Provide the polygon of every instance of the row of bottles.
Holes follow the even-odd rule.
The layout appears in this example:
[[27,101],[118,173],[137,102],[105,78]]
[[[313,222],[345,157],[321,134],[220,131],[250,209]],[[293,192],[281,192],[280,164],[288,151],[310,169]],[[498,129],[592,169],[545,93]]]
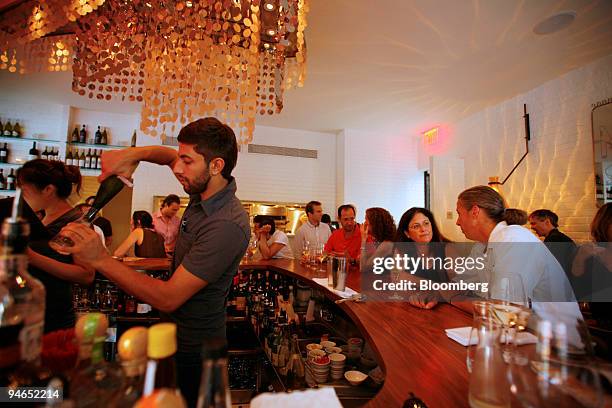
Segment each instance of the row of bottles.
[[[47,160],[59,160],[59,148],[57,147],[46,146],[42,154],[37,147],[37,142],[33,142],[32,148],[29,149],[27,157],[27,161],[36,159],[41,158]],[[0,146],[0,163],[9,163],[10,149],[6,141],[1,148]]]
[[107,128],[101,129],[101,126],[98,126],[96,131],[93,137],[89,137],[86,125],[82,125],[82,127],[79,131],[78,127],[75,127],[70,138],[70,143],[77,143],[103,145],[107,145],[109,140],[108,133],[106,129]]
[[16,190],[16,176],[13,168],[11,168],[9,173],[5,178],[3,169],[0,169],[0,190],[7,190],[12,191]]
[[0,136],[9,137],[21,137],[23,134],[23,132],[20,125],[19,124],[16,120],[14,125],[11,125],[10,121],[8,119],[7,121],[7,122],[3,124],[0,120]]
[[101,169],[101,161],[102,149],[98,150],[94,149],[92,154],[92,149],[88,149],[87,154],[85,154],[85,149],[82,149],[79,154],[79,150],[77,149],[73,152],[71,148],[66,155],[66,165],[72,165],[77,166],[81,168],[88,169]]

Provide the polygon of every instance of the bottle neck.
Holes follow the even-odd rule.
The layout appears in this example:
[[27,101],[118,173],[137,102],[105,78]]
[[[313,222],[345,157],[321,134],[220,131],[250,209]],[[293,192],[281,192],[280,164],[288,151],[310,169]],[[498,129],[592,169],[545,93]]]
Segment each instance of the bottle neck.
[[175,389],[177,388],[176,375],[176,364],[175,366],[174,354],[161,359],[149,359],[146,366],[145,380],[144,383],[143,395],[146,396],[150,395],[155,389],[166,388]]

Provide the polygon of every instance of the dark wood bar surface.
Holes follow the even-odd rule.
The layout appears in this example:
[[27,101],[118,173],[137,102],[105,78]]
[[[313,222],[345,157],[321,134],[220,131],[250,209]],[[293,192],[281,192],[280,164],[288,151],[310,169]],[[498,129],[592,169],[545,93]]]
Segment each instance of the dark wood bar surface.
[[[383,387],[367,406],[384,408],[401,407],[411,392],[424,401],[429,408],[444,407],[461,407],[468,406],[468,392],[469,378],[465,363],[466,349],[446,336],[444,329],[471,325],[472,319],[468,314],[448,304],[441,304],[432,310],[421,310],[402,302],[378,302],[368,301],[361,303],[349,301],[339,305],[353,320],[375,353],[378,361],[385,373],[386,377]],[[317,272],[302,265],[298,261],[288,260],[273,260],[269,261],[251,261],[241,264],[240,269],[267,269],[298,278],[314,287],[321,288],[312,278],[321,278],[326,276],[324,272]],[[360,275],[358,269],[350,269],[347,285],[356,291],[360,291]],[[324,290],[331,299],[336,300],[339,296],[328,290]]]

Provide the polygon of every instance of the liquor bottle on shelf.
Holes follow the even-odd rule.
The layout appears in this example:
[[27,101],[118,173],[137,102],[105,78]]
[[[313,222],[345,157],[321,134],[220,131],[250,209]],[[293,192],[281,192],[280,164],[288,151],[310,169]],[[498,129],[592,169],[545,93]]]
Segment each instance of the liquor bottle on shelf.
[[144,376],[147,359],[147,343],[148,331],[146,328],[137,326],[131,328],[124,332],[119,340],[118,347],[118,352],[125,377],[125,383],[118,396],[116,407],[133,407],[137,400],[141,397],[144,383]]
[[11,121],[7,121],[4,127],[3,136],[8,137],[12,137],[12,134],[13,128],[10,122]]
[[33,145],[31,149],[29,150],[28,155],[28,161],[30,160],[34,160],[39,158],[40,153],[36,146],[36,142],[33,142]]
[[70,385],[70,397],[78,406],[87,407],[99,406],[101,401],[108,401],[109,403],[115,399],[124,382],[124,376],[121,369],[106,362],[103,357],[104,344],[107,335],[108,321],[105,315],[100,313],[88,313],[79,318],[75,327],[75,334],[79,342],[79,354],[77,366]]
[[15,125],[13,126],[12,135],[14,137],[21,137],[22,135],[22,130],[18,122],[15,122]]
[[7,146],[7,145],[6,141],[1,149],[0,147],[0,163],[8,163],[8,160],[9,150]]
[[[85,157],[84,150],[81,150],[80,156],[77,148],[78,165],[80,168],[84,168],[85,164]],[[74,159],[73,160],[74,162]]]
[[68,152],[67,152],[65,161],[66,165],[73,165],[73,160],[72,149],[68,149]]
[[5,188],[8,190],[15,190],[16,188],[16,179],[15,175],[14,170],[15,169],[11,168],[9,174],[7,175],[6,182],[7,187]]
[[107,130],[105,127],[103,131],[102,130],[101,140],[100,144],[105,145],[109,144],[108,143],[108,135]]
[[101,144],[102,140],[102,134],[100,126],[98,126],[96,133],[95,131],[94,144]]
[[45,148],[41,155],[41,158],[45,160],[47,160],[49,159],[49,155],[48,146],[45,146]]
[[80,139],[80,136],[78,127],[75,126],[75,127],[72,133],[70,141],[72,143],[79,143]]
[[57,146],[52,148],[53,159],[51,160],[58,161],[59,161],[59,146],[58,148]]
[[3,169],[0,169],[0,190],[5,190],[7,189],[6,180],[3,173]]
[[83,124],[82,128],[79,133],[79,143],[87,143],[87,135],[86,126],[87,125]]
[[158,323],[150,327],[148,331],[147,356],[148,358],[143,390],[143,396],[146,397],[152,394],[156,390],[167,388],[171,390],[177,390],[176,369],[174,356],[177,350],[176,331],[176,324],[172,323]]
[[225,339],[221,338],[205,340],[203,346],[203,357],[202,374],[197,408],[204,408],[227,407],[231,406],[231,398],[228,375],[227,350]]
[[100,149],[96,156],[96,169],[101,169],[101,161],[102,149]]
[[89,148],[87,153],[85,157],[84,166],[84,168],[89,169],[91,168],[91,157],[92,159],[91,152],[91,148]]
[[131,147],[135,147],[136,146],[137,136],[136,130],[134,130],[131,140]]

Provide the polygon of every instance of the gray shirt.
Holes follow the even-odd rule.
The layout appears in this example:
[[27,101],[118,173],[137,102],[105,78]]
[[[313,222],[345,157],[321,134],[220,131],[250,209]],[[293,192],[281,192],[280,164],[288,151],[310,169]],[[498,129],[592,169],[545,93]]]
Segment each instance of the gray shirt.
[[225,188],[203,202],[198,194],[190,196],[190,202],[183,215],[175,249],[172,265],[173,272],[180,264],[194,275],[204,280],[209,284],[196,293],[175,311],[166,317],[177,324],[178,352],[200,352],[203,339],[213,337],[225,337],[225,302],[233,277],[237,272],[240,261],[247,248],[250,236],[249,218],[241,203],[235,196],[236,184],[233,177]]

